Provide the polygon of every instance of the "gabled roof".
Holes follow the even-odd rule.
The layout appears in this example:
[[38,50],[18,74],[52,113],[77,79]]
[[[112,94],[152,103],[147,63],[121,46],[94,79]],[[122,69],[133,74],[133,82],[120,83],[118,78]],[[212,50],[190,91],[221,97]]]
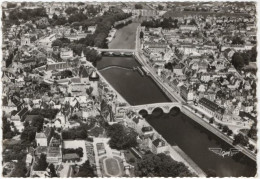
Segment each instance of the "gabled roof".
[[41,132],[40,133],[36,133],[35,139],[36,137],[36,139],[39,138],[47,138],[45,134],[46,133]]

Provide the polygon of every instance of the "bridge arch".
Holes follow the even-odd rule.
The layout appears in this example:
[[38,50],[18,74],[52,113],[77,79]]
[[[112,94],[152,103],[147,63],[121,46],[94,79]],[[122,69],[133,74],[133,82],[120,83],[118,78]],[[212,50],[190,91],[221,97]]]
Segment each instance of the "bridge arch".
[[157,116],[158,115],[162,115],[160,114],[165,113],[165,110],[161,107],[154,107],[154,108],[150,110],[151,115],[152,114],[155,114]]
[[173,106],[172,108],[171,106],[169,113],[173,116],[174,116],[178,115],[181,111],[180,107],[178,106]]
[[147,110],[146,109],[142,109],[138,111],[139,114],[144,117],[148,115],[149,114]]

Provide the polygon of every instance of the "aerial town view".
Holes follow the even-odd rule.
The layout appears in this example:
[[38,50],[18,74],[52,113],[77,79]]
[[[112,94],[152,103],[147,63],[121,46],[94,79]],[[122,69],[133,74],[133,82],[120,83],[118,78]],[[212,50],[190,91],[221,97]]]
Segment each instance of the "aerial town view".
[[2,177],[39,177],[43,178],[60,177],[224,177],[257,177],[257,100],[256,96],[257,76],[256,56],[257,34],[256,2],[132,2],[21,2],[2,2],[2,102]]

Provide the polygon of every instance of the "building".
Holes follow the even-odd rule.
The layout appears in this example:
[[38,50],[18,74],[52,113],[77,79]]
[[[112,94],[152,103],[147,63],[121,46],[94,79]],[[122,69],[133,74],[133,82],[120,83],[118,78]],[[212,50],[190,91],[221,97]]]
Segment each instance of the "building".
[[40,39],[39,40],[37,44],[39,46],[46,48],[51,48],[52,46],[52,42],[57,39],[57,35],[56,34],[52,34],[46,37],[44,37]]
[[47,146],[48,145],[47,142],[47,136],[42,132],[38,133],[37,132],[35,138],[37,146]]
[[60,58],[64,60],[67,60],[73,58],[73,51],[70,49],[66,48],[62,48],[60,52]]
[[209,100],[203,97],[203,98],[200,99],[198,103],[200,107],[206,111],[213,116],[220,120],[222,120],[223,116],[225,112],[225,109],[221,107],[212,101]]
[[26,34],[22,36],[21,39],[21,45],[31,45],[30,36],[29,34]]
[[48,126],[47,128],[45,128],[43,132],[36,132],[36,134],[35,138],[37,146],[48,146],[48,139],[50,135],[51,130]]
[[151,152],[155,153],[154,154],[164,153],[169,150],[167,149],[169,148],[167,144],[164,140],[160,138],[155,138],[157,139],[150,139],[149,141],[149,145]]
[[61,163],[62,161],[62,147],[60,139],[58,139],[52,138],[50,142],[50,144],[47,150],[47,154],[46,161],[49,163]]
[[184,85],[183,84],[180,88],[180,94],[183,99],[187,102],[189,102],[193,101],[194,98],[193,91],[192,89]]

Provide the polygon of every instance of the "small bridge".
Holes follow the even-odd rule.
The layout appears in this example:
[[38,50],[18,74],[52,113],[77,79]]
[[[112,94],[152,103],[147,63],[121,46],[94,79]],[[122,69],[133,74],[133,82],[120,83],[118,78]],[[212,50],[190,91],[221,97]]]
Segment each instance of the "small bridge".
[[178,102],[170,102],[166,103],[158,103],[148,104],[132,106],[121,107],[117,107],[120,109],[118,110],[122,109],[126,109],[130,110],[129,109],[134,111],[138,113],[143,110],[147,111],[148,114],[151,114],[154,110],[158,108],[159,108],[160,110],[161,108],[164,113],[169,113],[171,110],[172,109],[176,107],[180,109],[181,111],[182,107],[182,104]]
[[121,53],[128,52],[133,53],[137,51],[134,49],[104,49],[98,48],[97,51],[102,52],[120,52]]
[[124,67],[116,65],[110,65],[112,66],[108,66],[103,68],[97,69],[100,71],[106,70],[112,68],[116,68],[128,70],[133,70],[133,68]]

